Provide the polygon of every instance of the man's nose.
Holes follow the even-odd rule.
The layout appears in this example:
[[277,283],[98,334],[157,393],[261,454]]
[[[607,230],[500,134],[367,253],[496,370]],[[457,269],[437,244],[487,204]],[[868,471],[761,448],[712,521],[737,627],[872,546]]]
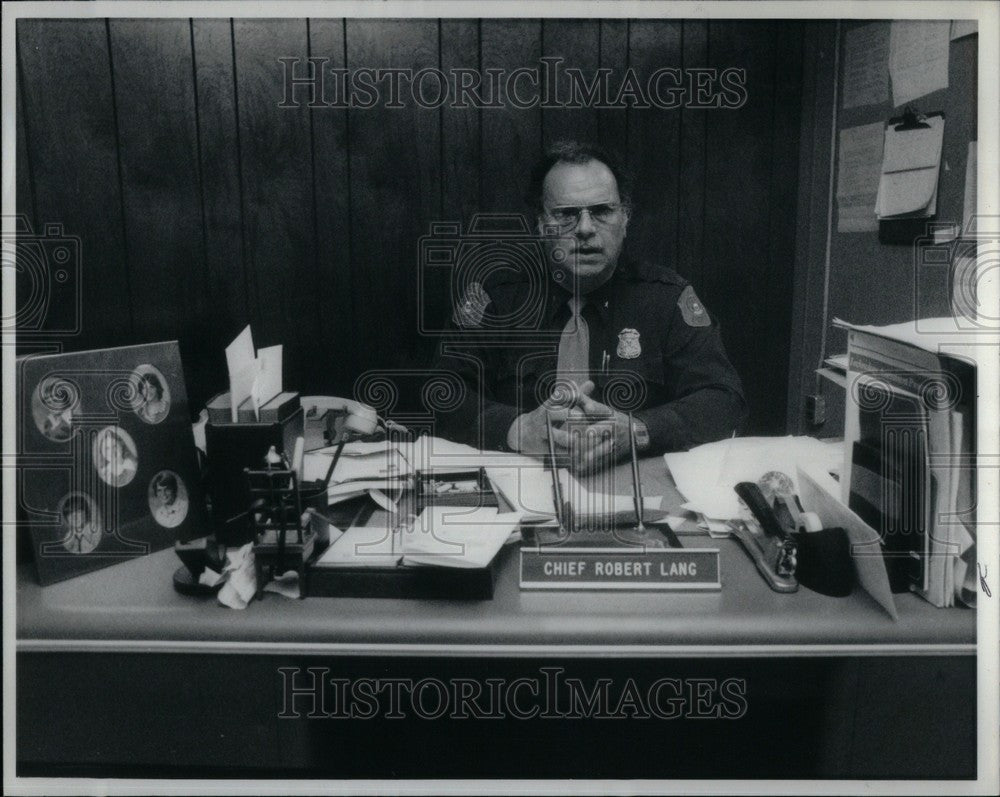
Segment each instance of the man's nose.
[[577,235],[583,237],[590,237],[595,233],[596,229],[588,209],[582,209],[580,213],[579,220],[576,229]]

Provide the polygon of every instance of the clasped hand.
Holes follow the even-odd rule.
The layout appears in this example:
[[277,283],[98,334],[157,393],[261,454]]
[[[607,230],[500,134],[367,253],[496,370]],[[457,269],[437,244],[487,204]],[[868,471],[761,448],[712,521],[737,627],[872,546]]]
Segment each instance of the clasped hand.
[[614,464],[627,456],[629,451],[629,416],[590,398],[595,386],[591,380],[581,386],[569,388],[560,386],[537,408],[516,418],[508,431],[507,442],[512,449],[528,454],[543,455],[548,453],[549,420],[551,424],[552,440],[558,459],[568,461],[570,470],[576,474],[585,474],[599,471]]

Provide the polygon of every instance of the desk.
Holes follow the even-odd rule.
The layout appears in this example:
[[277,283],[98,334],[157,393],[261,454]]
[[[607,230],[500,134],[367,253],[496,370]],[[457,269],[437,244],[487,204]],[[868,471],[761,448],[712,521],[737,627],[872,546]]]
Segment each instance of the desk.
[[[897,595],[900,620],[894,623],[862,590],[838,600],[804,590],[785,596],[769,590],[735,541],[720,540],[723,590],[715,593],[559,593],[519,591],[515,548],[506,548],[493,601],[415,601],[312,598],[297,602],[270,595],[243,612],[224,609],[211,599],[183,597],[172,590],[171,575],[178,561],[168,550],[55,585],[39,588],[30,565],[18,569],[18,759],[25,774],[62,772],[133,775],[194,773],[251,775],[258,770],[384,777],[375,754],[394,763],[398,776],[448,776],[511,776],[511,739],[490,735],[473,761],[409,749],[404,740],[431,732],[451,745],[471,744],[495,720],[429,725],[430,720],[353,722],[345,738],[346,720],[279,719],[289,686],[284,669],[324,668],[343,677],[522,677],[550,664],[585,678],[747,679],[749,712],[736,722],[667,722],[670,738],[683,729],[685,758],[629,764],[641,740],[666,733],[662,721],[577,720],[573,732],[601,750],[536,760],[517,776],[662,777],[972,777],[975,767],[975,612],[937,609],[914,595]],[[644,491],[674,506],[679,498],[659,458],[642,462]],[[565,738],[566,726],[538,720],[513,725],[543,744]],[[792,766],[774,760],[774,733],[782,729],[796,736],[801,752]],[[627,492],[628,469],[619,468],[618,492]],[[727,761],[711,757],[725,749]]]

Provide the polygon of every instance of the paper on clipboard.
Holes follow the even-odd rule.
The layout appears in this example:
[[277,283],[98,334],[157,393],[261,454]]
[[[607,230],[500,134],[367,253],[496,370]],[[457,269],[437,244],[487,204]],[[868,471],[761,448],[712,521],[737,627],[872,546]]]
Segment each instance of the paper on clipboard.
[[927,126],[919,129],[905,129],[904,125],[889,123],[885,130],[882,170],[876,202],[876,213],[880,219],[916,217],[927,217],[935,214],[944,130],[944,116],[932,115],[919,120]]
[[880,539],[877,533],[838,499],[839,487],[831,477],[820,469],[799,467],[797,472],[800,498],[805,509],[816,513],[825,527],[843,527],[847,533],[851,544],[852,557],[858,582],[865,590],[894,620],[899,620],[882,555]]

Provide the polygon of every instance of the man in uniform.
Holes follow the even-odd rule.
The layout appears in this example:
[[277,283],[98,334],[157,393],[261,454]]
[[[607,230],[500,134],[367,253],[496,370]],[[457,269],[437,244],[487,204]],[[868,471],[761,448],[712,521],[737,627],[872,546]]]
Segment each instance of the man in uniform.
[[665,265],[619,261],[630,215],[627,177],[612,156],[596,146],[561,141],[548,149],[534,171],[529,197],[536,209],[543,275],[534,279],[499,253],[495,273],[469,285],[453,316],[456,335],[443,345],[438,367],[459,374],[465,392],[449,411],[438,413],[441,434],[481,447],[535,454],[547,452],[549,428],[559,454],[570,453],[571,468],[578,473],[597,471],[629,456],[629,414],[639,453],[649,455],[688,448],[730,436],[740,428],[746,413],[740,380],[725,353],[717,325],[687,282]]

